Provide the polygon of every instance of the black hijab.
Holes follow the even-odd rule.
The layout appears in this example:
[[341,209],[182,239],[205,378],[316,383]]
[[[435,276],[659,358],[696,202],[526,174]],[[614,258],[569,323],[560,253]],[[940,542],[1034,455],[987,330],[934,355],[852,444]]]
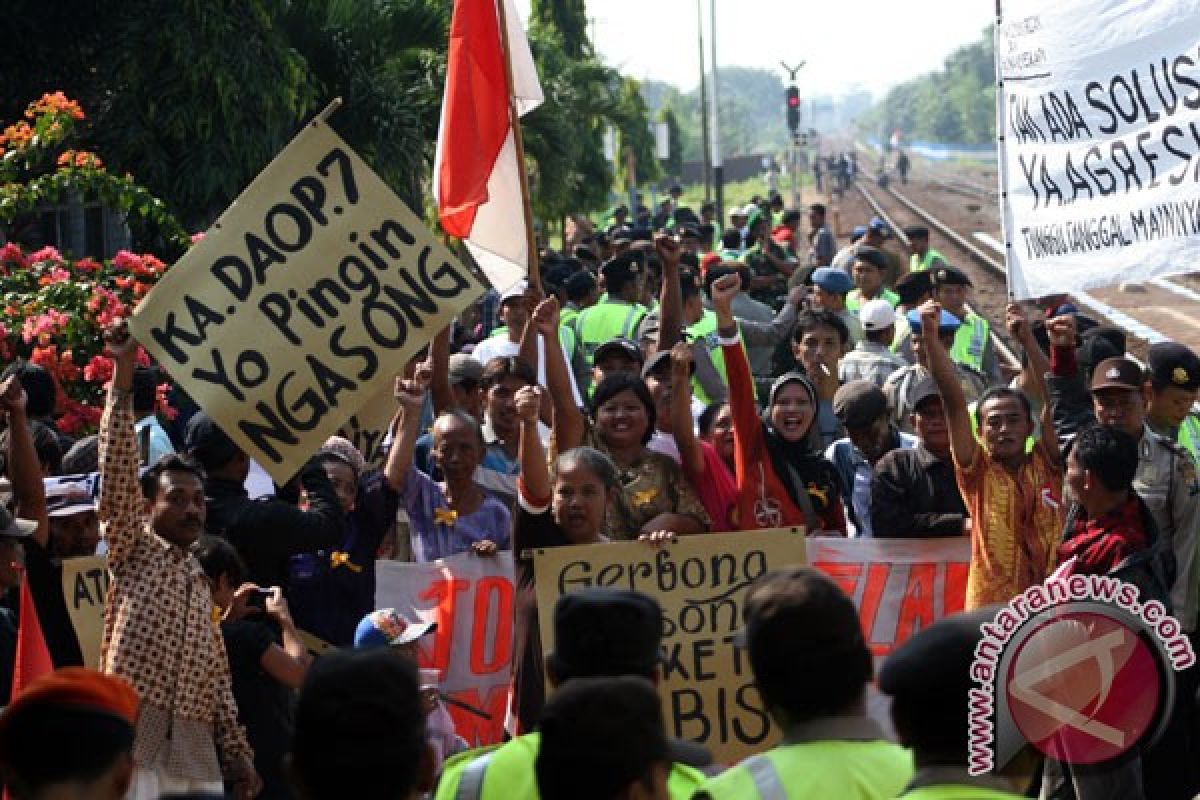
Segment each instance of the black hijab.
[[[820,435],[817,423],[819,400],[815,387],[806,375],[798,371],[791,371],[777,378],[770,388],[766,407],[762,415],[766,448],[776,474],[784,485],[794,505],[803,510],[802,493],[807,494],[816,514],[823,514],[840,494],[836,473],[820,448]],[[780,389],[791,383],[799,383],[808,394],[814,411],[808,430],[800,440],[789,441],[780,434],[771,421],[770,413]],[[820,491],[814,493],[808,489],[810,484]]]

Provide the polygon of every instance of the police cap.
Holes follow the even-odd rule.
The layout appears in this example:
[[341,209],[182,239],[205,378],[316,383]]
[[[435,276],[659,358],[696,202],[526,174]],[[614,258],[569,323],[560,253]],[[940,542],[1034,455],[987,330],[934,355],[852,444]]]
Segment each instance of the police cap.
[[894,290],[899,297],[902,304],[908,306],[913,306],[926,294],[931,291],[932,285],[931,277],[928,271],[909,272],[901,277],[894,286]]
[[927,227],[919,225],[913,225],[903,228],[903,231],[907,238],[911,239],[929,239],[929,230]]
[[622,282],[632,279],[644,271],[644,257],[639,251],[630,250],[611,259],[601,267],[601,272],[609,283]]
[[1148,361],[1153,383],[1156,388],[1171,386],[1189,391],[1193,391],[1200,387],[1200,360],[1195,353],[1184,345],[1174,342],[1161,342],[1151,346],[1148,353]]
[[932,281],[934,287],[949,285],[973,286],[972,282],[966,274],[957,268],[950,266],[941,266],[933,271]]
[[550,661],[560,682],[564,679],[593,676],[651,675],[660,661],[661,625],[661,609],[654,599],[640,592],[609,588],[589,588],[563,595],[555,604],[553,624],[555,639]]
[[822,267],[815,270],[812,274],[812,283],[826,291],[832,294],[847,294],[855,287],[851,277],[841,270],[830,267]]
[[855,260],[864,262],[882,271],[887,269],[887,261],[883,252],[874,247],[865,245],[859,247],[855,252]]

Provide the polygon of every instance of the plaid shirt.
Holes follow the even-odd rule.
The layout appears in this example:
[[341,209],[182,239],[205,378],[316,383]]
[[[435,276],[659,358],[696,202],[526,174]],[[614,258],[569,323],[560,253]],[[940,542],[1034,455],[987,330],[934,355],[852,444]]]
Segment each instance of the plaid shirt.
[[197,781],[218,781],[222,776],[217,748],[229,779],[238,778],[237,770],[253,759],[243,728],[238,725],[228,663],[221,633],[214,620],[212,595],[201,567],[191,554],[155,535],[145,511],[138,477],[139,454],[134,431],[134,418],[129,393],[117,392],[110,395],[102,420],[99,445],[101,484],[98,512],[107,546],[112,581],[106,601],[101,670],[127,680],[137,691],[141,700],[133,754],[137,766],[163,770],[173,777]]

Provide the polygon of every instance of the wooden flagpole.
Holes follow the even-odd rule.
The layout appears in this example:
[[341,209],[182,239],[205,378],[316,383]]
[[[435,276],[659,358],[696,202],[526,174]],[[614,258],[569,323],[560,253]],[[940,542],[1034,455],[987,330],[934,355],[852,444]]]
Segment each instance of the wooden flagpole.
[[[540,294],[542,290],[538,255],[526,165],[520,117],[516,104],[506,10],[506,0],[496,0],[496,5],[504,59],[509,111],[520,175],[520,186],[527,246],[527,264],[529,285]],[[495,287],[502,290],[507,287]]]

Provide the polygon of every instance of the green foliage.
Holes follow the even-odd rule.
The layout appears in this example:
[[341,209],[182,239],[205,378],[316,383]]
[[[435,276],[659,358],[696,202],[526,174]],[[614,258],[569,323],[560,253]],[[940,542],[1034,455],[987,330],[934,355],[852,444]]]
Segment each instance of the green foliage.
[[560,34],[564,55],[573,60],[581,60],[592,57],[595,53],[587,34],[587,14],[584,0],[532,0],[530,20],[530,27],[536,26],[543,29],[556,31]]
[[941,70],[895,86],[870,112],[859,119],[859,126],[868,133],[886,141],[897,128],[908,139],[971,144],[989,143],[995,139],[995,91],[993,33],[990,26],[977,41],[957,49],[946,58]]
[[620,92],[620,101],[613,119],[618,131],[618,175],[623,187],[629,184],[629,154],[633,155],[635,177],[640,184],[657,180],[661,175],[661,169],[655,155],[655,138],[649,124],[649,112],[638,81],[627,76],[622,78]]

